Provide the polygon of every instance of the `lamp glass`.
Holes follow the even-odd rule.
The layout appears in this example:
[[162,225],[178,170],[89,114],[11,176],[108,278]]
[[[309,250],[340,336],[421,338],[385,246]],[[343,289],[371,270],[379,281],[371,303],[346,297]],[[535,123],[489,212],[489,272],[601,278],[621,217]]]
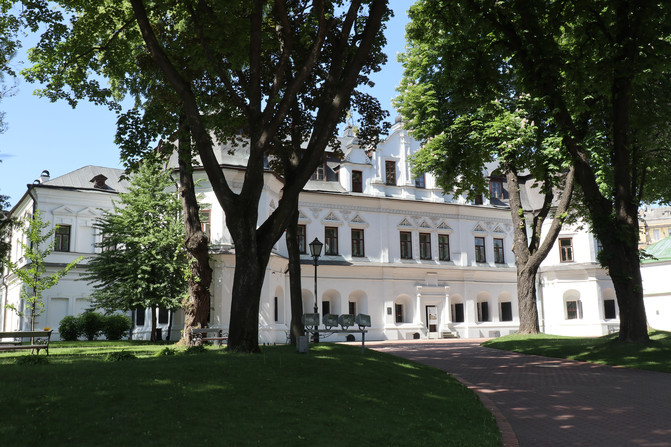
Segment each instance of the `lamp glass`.
[[324,244],[317,239],[319,238],[315,238],[309,245],[310,248],[310,252],[312,257],[318,257],[320,256],[323,245]]

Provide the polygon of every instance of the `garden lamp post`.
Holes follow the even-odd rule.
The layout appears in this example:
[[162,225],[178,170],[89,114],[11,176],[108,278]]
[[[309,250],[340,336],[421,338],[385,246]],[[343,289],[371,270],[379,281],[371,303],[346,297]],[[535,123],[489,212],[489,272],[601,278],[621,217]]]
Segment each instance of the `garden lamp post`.
[[[318,308],[317,301],[318,297],[317,290],[317,274],[318,258],[320,257],[323,244],[316,237],[309,245],[310,253],[313,258],[314,262],[314,290],[315,298],[314,309],[314,313],[317,314],[318,312]],[[314,331],[313,338],[313,342],[318,344],[319,340],[319,333]],[[314,328],[317,330],[317,327]]]

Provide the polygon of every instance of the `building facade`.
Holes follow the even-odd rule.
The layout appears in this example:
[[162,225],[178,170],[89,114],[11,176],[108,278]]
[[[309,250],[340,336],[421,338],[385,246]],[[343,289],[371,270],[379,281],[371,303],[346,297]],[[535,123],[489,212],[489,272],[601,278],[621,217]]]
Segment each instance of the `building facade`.
[[[512,251],[513,235],[505,181],[491,169],[482,174],[489,177],[491,197],[469,202],[463,197],[443,193],[430,173],[417,178],[411,174],[409,157],[419,149],[419,143],[410,137],[397,120],[389,136],[372,152],[358,146],[353,130],[348,127],[340,141],[344,159],[336,161],[327,156],[301,194],[299,202],[299,246],[301,250],[303,311],[312,313],[315,303],[320,314],[370,314],[372,325],[366,338],[384,340],[453,337],[494,337],[515,332],[519,326],[515,261]],[[538,275],[538,299],[541,327],[547,333],[571,335],[601,335],[617,329],[619,323],[613,287],[606,272],[597,264],[598,241],[581,227],[565,227]],[[125,189],[119,171],[87,167],[64,176],[32,185],[12,213],[18,217],[39,208],[55,229],[70,226],[70,251],[53,253],[50,262],[57,266],[81,254],[94,256],[97,237],[92,225],[103,209],[109,209],[116,193]],[[204,171],[195,170],[204,230],[210,236],[213,274],[210,326],[228,328],[236,248],[226,227],[223,210],[219,206]],[[277,242],[266,271],[261,298],[259,320],[259,343],[285,343],[290,320],[288,257],[284,237]],[[56,329],[62,316],[79,313],[89,307],[90,285],[77,279],[85,262],[44,295],[47,308],[39,323]],[[231,155],[225,147],[218,147],[219,159],[233,190],[242,186],[246,159],[244,147]],[[259,208],[259,223],[270,215],[281,197],[282,181],[269,172]],[[307,245],[316,238],[325,244],[317,268],[317,298],[314,293],[314,265]],[[2,295],[4,302],[16,302],[20,285],[5,274]],[[135,335],[148,339],[149,320],[144,312],[137,313]],[[4,309],[3,330],[14,330],[26,324]],[[175,314],[170,339],[178,339],[184,317]],[[106,177],[108,189],[96,188],[92,178],[102,174]],[[533,203],[533,188],[525,183],[523,195],[529,203]],[[165,313],[158,317],[164,338],[168,327]],[[342,341],[346,336],[334,334],[325,340]],[[16,260],[21,253],[12,251]]]

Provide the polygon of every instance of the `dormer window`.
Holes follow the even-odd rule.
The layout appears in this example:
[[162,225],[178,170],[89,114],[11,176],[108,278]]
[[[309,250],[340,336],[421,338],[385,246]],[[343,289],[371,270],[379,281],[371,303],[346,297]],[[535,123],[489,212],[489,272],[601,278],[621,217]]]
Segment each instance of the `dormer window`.
[[352,173],[352,192],[362,193],[363,191],[362,171],[357,170],[353,170]]
[[110,188],[106,183],[107,177],[102,174],[98,174],[89,181],[93,184],[93,188],[98,189],[110,189]]
[[490,182],[490,194],[491,198],[502,199],[504,199],[504,194],[503,183],[501,179],[491,179]]
[[385,185],[391,185],[396,186],[396,162],[392,160],[386,160],[385,163]]

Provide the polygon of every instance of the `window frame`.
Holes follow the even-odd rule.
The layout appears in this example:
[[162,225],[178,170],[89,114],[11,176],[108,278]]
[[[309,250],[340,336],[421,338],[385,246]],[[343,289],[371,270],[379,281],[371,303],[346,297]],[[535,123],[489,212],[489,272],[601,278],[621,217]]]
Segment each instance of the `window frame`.
[[[563,263],[574,262],[574,253],[572,241],[573,237],[565,237],[561,238],[558,238],[558,243],[560,254],[559,252],[560,258],[560,262]],[[563,245],[564,240],[569,242],[568,246]]]
[[394,303],[394,315],[395,323],[399,324],[400,323],[404,323],[404,305],[401,303]]
[[503,180],[496,178],[494,179],[490,179],[489,186],[490,198],[502,199],[501,200],[505,198],[505,195],[503,187]]
[[[413,259],[412,250],[412,233],[408,231],[399,231],[400,245],[400,255],[401,259]],[[407,235],[408,240],[404,240],[403,237]]]
[[414,183],[415,187],[421,189],[426,189],[426,184],[425,173],[423,173],[414,178]]
[[[439,261],[451,261],[450,252],[450,239],[449,234],[438,234],[438,239]],[[441,239],[444,238],[445,242]]]
[[[494,259],[496,264],[505,264],[504,246],[504,242],[503,238],[494,238],[493,241],[494,255]],[[500,246],[497,246],[497,243],[500,243]]]
[[[70,245],[72,234],[72,226],[65,224],[56,224],[54,232],[54,246],[53,251],[58,252],[71,252]],[[61,229],[67,229],[66,233],[58,231]]]
[[[580,320],[583,318],[582,311],[582,303],[580,299],[570,299],[565,301],[566,320]],[[568,305],[572,305],[571,307]],[[575,308],[572,307],[575,306]]]
[[[487,263],[486,256],[486,244],[485,237],[481,236],[474,236],[475,259],[476,263]],[[482,245],[478,245],[478,241],[482,241]]]
[[487,301],[481,301],[477,302],[477,316],[478,322],[489,322],[491,321],[491,317],[489,311],[489,302]]
[[[363,193],[363,172],[360,170],[353,170],[352,173],[351,188],[352,192],[361,193]],[[354,180],[358,177],[358,181]]]
[[[358,228],[351,228],[351,243],[352,257],[365,257],[365,242],[364,229]],[[360,237],[355,238],[355,233],[360,234]]]
[[297,242],[300,254],[307,254],[307,245],[306,241],[307,241],[306,225],[298,224],[296,230]]
[[419,249],[420,259],[425,260],[432,260],[431,247],[431,233],[419,233]]
[[[201,231],[207,236],[208,240],[211,240],[211,209],[200,209],[199,212],[199,218],[201,227]],[[205,215],[208,218],[204,218]]]
[[396,160],[385,160],[385,184],[389,186],[397,186],[396,165]]
[[[338,227],[329,226],[325,228],[324,232],[325,238],[324,251],[324,255],[331,256],[336,256],[339,254],[338,247]],[[329,231],[331,231],[333,235],[329,236]]]
[[[512,302],[510,301],[503,301],[501,302],[500,303],[500,321],[513,321],[513,313]],[[504,311],[504,304],[507,309],[507,310]]]

